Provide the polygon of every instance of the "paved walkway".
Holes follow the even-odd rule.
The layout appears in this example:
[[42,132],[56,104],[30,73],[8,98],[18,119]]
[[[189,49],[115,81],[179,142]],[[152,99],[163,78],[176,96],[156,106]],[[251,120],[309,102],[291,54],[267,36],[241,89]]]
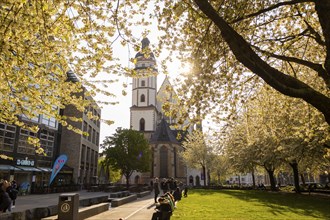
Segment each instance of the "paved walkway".
[[153,196],[153,194],[147,196],[134,201],[115,208],[110,208],[109,211],[104,212],[94,216],[86,219],[87,220],[119,220],[120,218],[124,220],[150,220],[154,211],[155,206]]
[[[123,205],[118,207],[109,207],[109,211],[104,212],[98,215],[88,218],[88,220],[113,220],[111,219],[117,220],[121,218],[124,220],[147,220],[151,219],[155,207],[153,197],[153,192],[151,194],[142,198],[138,198],[137,200]],[[11,211],[13,212],[22,211],[39,207],[45,207],[58,204],[59,195],[63,193],[56,193],[54,194],[43,194],[19,196],[16,201],[16,207]],[[88,192],[85,190],[81,190],[83,191],[71,192],[70,193],[79,193],[79,199],[84,199],[96,197],[101,196],[109,196],[110,192]]]

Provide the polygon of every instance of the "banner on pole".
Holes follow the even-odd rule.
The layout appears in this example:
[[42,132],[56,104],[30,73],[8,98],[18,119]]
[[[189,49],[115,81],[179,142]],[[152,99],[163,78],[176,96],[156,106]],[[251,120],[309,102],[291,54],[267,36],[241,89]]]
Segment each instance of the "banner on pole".
[[62,168],[66,162],[67,160],[67,155],[63,154],[61,155],[56,159],[52,169],[51,178],[50,176],[49,186],[55,178],[56,176]]

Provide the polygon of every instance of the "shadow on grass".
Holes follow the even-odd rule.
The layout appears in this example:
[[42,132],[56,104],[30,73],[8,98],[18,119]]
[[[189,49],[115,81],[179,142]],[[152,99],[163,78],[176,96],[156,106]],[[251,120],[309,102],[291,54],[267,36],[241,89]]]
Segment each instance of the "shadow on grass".
[[321,216],[325,219],[330,219],[330,197],[322,197],[290,193],[273,192],[253,190],[218,190],[220,191],[212,190],[194,190],[194,192],[204,196],[221,193],[247,202],[258,202],[270,208],[272,213],[275,215],[277,215],[287,211],[298,213],[298,212],[306,216],[317,218]]

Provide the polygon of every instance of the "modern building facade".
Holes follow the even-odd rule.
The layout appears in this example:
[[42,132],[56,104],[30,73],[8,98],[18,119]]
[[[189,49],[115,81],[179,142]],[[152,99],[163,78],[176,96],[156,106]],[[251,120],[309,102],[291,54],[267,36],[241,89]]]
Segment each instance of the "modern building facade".
[[[68,155],[68,160],[65,165],[58,174],[52,184],[55,185],[62,185],[82,183],[90,184],[96,181],[97,164],[99,147],[100,121],[95,119],[89,119],[86,114],[91,114],[101,118],[101,113],[100,109],[93,101],[92,104],[84,112],[80,112],[72,106],[68,106],[60,110],[60,114],[67,116],[74,116],[77,118],[82,118],[82,122],[72,122],[71,125],[88,133],[87,137],[67,129],[59,124],[54,117],[47,117],[43,115],[30,119],[22,115],[20,119],[26,123],[35,126],[36,124],[39,128],[37,134],[21,127],[0,122],[0,155],[5,155],[14,159],[12,161],[5,158],[0,158],[0,179],[16,180],[23,190],[25,189],[26,193],[33,192],[38,188],[48,187],[53,165],[57,157],[62,154]],[[41,146],[46,154],[40,154],[36,153],[36,147],[28,143],[28,137],[34,137],[39,138]],[[86,99],[92,99],[89,97],[85,97],[84,93],[79,94]],[[68,73],[69,80],[72,80],[72,73]]]
[[[88,112],[99,118],[101,117],[101,111],[99,107],[95,103],[86,108],[84,112],[79,111],[73,106],[68,106],[63,110],[63,114],[67,116],[73,117],[82,118],[82,122],[75,122],[71,121],[70,124],[75,127],[79,128],[89,135],[82,135],[70,130],[66,127],[62,127],[61,135],[60,150],[61,154],[66,154],[68,158],[67,165],[73,169],[72,182],[80,184],[93,184],[97,183],[97,170],[99,149],[100,129],[100,120],[87,118]],[[91,99],[90,97],[86,97],[85,93],[79,94],[85,99]]]
[[[40,115],[39,116],[30,120],[24,117],[20,119],[33,125],[38,124],[40,130],[36,133],[32,132],[19,126],[11,125],[0,122],[0,153],[14,159],[11,160],[0,158],[0,179],[15,180],[26,188],[27,192],[36,187],[42,186],[47,184],[49,180],[51,172],[51,168],[58,149],[58,124],[55,118],[50,118]],[[44,149],[45,154],[37,154],[35,146],[28,143],[28,137],[36,137],[40,139],[41,148]]]

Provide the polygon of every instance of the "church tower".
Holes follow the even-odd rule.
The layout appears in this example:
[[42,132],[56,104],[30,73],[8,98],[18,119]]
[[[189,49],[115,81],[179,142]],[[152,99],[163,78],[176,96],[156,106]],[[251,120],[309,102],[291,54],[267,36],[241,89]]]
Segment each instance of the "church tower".
[[150,42],[147,37],[142,40],[142,47],[141,51],[136,54],[135,59],[136,59],[135,70],[137,75],[132,81],[132,105],[130,109],[130,125],[131,129],[141,131],[147,133],[153,133],[156,129],[156,125],[158,118],[158,112],[156,107],[157,85],[157,77],[158,71],[156,65],[156,61],[153,53],[150,51],[149,46]]

